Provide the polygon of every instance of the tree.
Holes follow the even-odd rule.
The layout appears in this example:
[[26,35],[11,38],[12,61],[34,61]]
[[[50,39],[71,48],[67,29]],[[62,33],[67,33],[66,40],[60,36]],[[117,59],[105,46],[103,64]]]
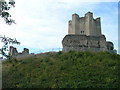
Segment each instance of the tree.
[[[6,23],[6,24],[11,25],[13,23],[15,23],[15,20],[11,19],[11,15],[9,14],[8,9],[9,11],[11,7],[15,7],[15,1],[13,0],[9,0],[9,2],[8,2],[4,0],[0,0],[0,17],[3,18],[4,18],[4,19]],[[5,36],[4,34],[4,36],[0,35],[0,41],[4,43],[4,44],[0,50],[0,53],[1,55],[6,57],[7,58],[10,56],[6,54],[5,51],[8,51],[8,44],[20,44],[20,42],[19,42],[15,39],[10,38]]]
[[4,18],[4,19],[6,23],[7,24],[12,25],[10,24],[15,23],[15,20],[11,19],[11,16],[8,11],[9,11],[11,7],[15,7],[15,1],[13,0],[9,0],[9,2],[8,2],[4,0],[0,0],[0,17]]
[[0,50],[0,54],[1,54],[7,58],[10,56],[6,54],[5,51],[8,51],[8,44],[19,44],[21,43],[16,40],[17,39],[8,38],[10,37],[5,37],[5,34],[4,36],[0,36],[1,42],[5,43],[4,44],[2,48]]

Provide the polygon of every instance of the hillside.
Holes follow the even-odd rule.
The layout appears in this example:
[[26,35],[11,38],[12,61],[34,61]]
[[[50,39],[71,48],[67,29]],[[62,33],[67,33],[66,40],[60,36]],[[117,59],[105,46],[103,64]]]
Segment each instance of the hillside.
[[5,61],[3,61],[3,84],[3,88],[119,88],[119,79],[118,75],[120,70],[119,71],[120,59],[120,55],[114,54],[115,53],[101,52],[97,53],[83,52],[79,52],[71,51],[69,52],[55,52],[40,54],[30,57],[31,58],[19,59],[20,60],[13,59]]

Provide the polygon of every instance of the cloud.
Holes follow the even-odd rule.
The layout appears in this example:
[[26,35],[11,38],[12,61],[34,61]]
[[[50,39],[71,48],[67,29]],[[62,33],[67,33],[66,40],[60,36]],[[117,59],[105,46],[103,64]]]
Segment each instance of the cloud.
[[[77,13],[81,16],[85,16],[84,15],[87,11],[91,11],[93,12],[95,17],[96,17],[100,16],[103,21],[102,20],[102,25],[103,31],[107,36],[108,40],[113,40],[111,41],[118,40],[116,35],[117,31],[115,31],[117,28],[116,21],[116,17],[114,21],[114,18],[117,13],[116,9],[113,8],[116,6],[111,6],[111,8],[107,5],[112,5],[112,3],[110,4],[104,3],[104,5],[100,2],[91,2],[87,3],[85,2],[81,2],[81,0],[31,0],[27,1],[23,0],[20,0],[16,1],[16,7],[12,9],[11,9],[10,13],[12,14],[13,20],[14,18],[17,24],[15,25],[9,26],[5,24],[1,18],[0,21],[0,28],[1,26],[0,34],[5,35],[12,38],[17,38],[21,43],[21,47],[36,48],[40,49],[51,48],[61,48],[62,46],[61,42],[63,38],[67,33],[68,27],[68,21],[70,20],[73,13]],[[108,28],[109,30],[114,33],[108,33]],[[114,38],[110,38],[114,36],[116,36],[116,37]],[[113,16],[113,18],[110,17]],[[100,6],[103,5],[102,7]],[[117,0],[113,0],[115,1]]]

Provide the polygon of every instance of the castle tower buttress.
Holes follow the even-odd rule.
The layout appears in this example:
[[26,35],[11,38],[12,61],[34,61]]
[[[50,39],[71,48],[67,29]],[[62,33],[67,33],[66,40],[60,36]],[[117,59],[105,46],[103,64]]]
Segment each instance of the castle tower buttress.
[[96,18],[96,25],[97,35],[100,36],[101,34],[101,22],[100,17],[98,18]]
[[93,19],[93,13],[89,12],[85,14],[85,25],[86,31],[86,35],[93,35],[94,33],[93,28],[94,30]]
[[68,34],[74,34],[76,33],[73,33],[72,28],[72,22],[73,21],[69,20],[68,25]]
[[72,30],[74,34],[79,34],[79,15],[77,15],[76,13],[72,15]]

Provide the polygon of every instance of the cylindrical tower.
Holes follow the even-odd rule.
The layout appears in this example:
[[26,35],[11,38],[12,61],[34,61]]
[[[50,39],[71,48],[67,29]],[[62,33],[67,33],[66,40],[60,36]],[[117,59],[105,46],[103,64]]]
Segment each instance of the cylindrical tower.
[[72,15],[72,33],[75,34],[79,34],[79,15],[77,15],[76,13]]
[[101,22],[100,17],[98,18],[96,18],[96,31],[98,36],[102,35],[101,34]]
[[93,13],[89,12],[85,14],[85,23],[86,35],[93,35],[93,27],[94,29],[93,22]]
[[71,19],[68,23],[68,34],[73,34],[72,29],[72,23]]

